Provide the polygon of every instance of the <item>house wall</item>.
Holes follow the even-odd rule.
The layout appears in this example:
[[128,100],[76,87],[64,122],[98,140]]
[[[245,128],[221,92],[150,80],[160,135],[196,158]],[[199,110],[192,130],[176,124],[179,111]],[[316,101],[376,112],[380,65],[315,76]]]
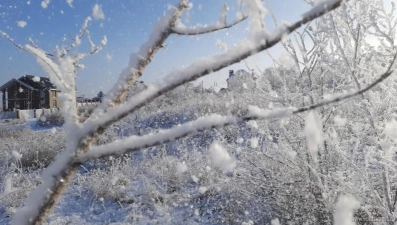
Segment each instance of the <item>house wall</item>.
[[[32,107],[32,91],[19,84],[16,84],[7,89],[8,93],[8,111],[11,111],[15,109],[31,109]],[[5,90],[3,93],[3,98],[4,110],[6,108],[5,95]]]
[[230,89],[237,90],[246,89],[251,90],[255,88],[256,86],[256,84],[254,80],[252,79],[250,74],[237,74],[239,75],[234,75],[234,76],[227,79],[228,88]]
[[49,96],[48,101],[49,99],[49,104],[50,108],[60,108],[61,106],[61,102],[60,104],[59,97],[60,91],[52,90],[51,90],[48,92]]
[[5,94],[5,90],[3,91],[2,92],[2,101],[3,111],[6,111],[6,105],[5,96],[6,98]]
[[16,84],[8,89],[8,109],[6,109],[7,104],[6,103],[6,93],[5,89],[2,94],[3,111],[13,111],[18,109],[22,110],[27,109],[40,109],[57,108],[62,107],[58,99],[60,91],[50,90],[35,90],[33,91],[26,88],[19,84]]
[[[31,90],[16,82],[11,86],[10,86],[5,90],[2,91],[2,105],[3,111],[9,111],[31,109],[42,109],[57,108],[61,107],[58,97],[59,97],[60,91],[54,90],[55,89],[49,90]],[[8,100],[7,102],[6,99],[8,95]],[[6,91],[8,94],[6,96]]]
[[40,101],[44,101],[45,100],[44,96],[43,98],[40,98],[40,91],[39,91],[35,90],[37,91],[32,91],[32,108],[35,109],[46,108],[41,106]]

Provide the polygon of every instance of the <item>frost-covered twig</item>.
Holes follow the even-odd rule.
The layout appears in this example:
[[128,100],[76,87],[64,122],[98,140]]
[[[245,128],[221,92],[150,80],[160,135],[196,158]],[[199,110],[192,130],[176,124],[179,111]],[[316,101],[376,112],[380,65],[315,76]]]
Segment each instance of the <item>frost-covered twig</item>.
[[89,40],[91,47],[91,51],[86,53],[82,53],[76,54],[73,58],[73,59],[76,63],[80,61],[86,57],[90,55],[94,54],[98,52],[107,44],[107,39],[105,35],[104,38],[103,38],[98,46],[94,46],[96,45],[89,39]]
[[222,127],[235,124],[246,121],[260,119],[267,119],[282,118],[291,116],[293,112],[291,109],[267,110],[263,110],[255,107],[251,107],[251,116],[242,118],[234,116],[229,116],[213,115],[202,117],[194,121],[189,122],[182,125],[178,125],[170,129],[160,131],[156,133],[153,133],[142,136],[133,136],[104,145],[98,146],[91,148],[89,152],[78,157],[78,162],[85,162],[89,160],[115,155],[119,155],[162,144],[178,139],[182,138],[191,134],[218,127]]
[[47,57],[46,53],[42,50],[35,47],[29,46],[31,45],[27,45],[23,48],[34,56],[35,56],[39,64],[46,68],[45,71],[50,74],[50,76],[51,80],[55,81],[54,83],[62,90],[67,92],[69,91],[69,87],[63,81],[60,67],[49,58]]
[[177,8],[171,8],[164,17],[160,19],[153,29],[153,31],[145,43],[141,45],[138,53],[131,54],[129,61],[129,65],[123,70],[118,80],[104,98],[101,104],[98,106],[96,111],[94,111],[93,116],[97,116],[101,111],[106,109],[110,106],[118,105],[126,95],[128,91],[142,74],[145,69],[151,62],[156,53],[163,47],[166,40],[172,33],[172,29],[181,16],[184,9],[188,7],[188,0],[180,0],[179,4]]
[[240,17],[236,18],[233,22],[228,23],[227,21],[221,20],[216,23],[208,25],[204,25],[198,24],[196,26],[190,27],[184,27],[184,26],[180,24],[172,29],[173,34],[184,35],[188,35],[188,36],[205,34],[214,32],[229,28],[234,26],[247,19],[249,17],[241,13]]
[[89,152],[82,155],[77,159],[81,162],[84,162],[90,160],[104,157],[114,155],[124,154],[130,152],[158,145],[177,139],[184,137],[190,134],[216,127],[224,126],[236,123],[242,119],[234,116],[209,115],[209,116],[202,117],[194,121],[186,123],[182,125],[178,125],[172,128],[167,130],[163,130],[156,133],[152,133],[142,136],[132,136],[121,140],[117,140],[108,144],[92,147]]
[[375,81],[365,88],[353,93],[349,94],[323,101],[317,104],[305,107],[295,110],[293,114],[296,114],[316,109],[317,108],[327,105],[332,104],[351,98],[362,95],[363,94],[371,89],[389,77],[394,73],[394,70],[387,72],[383,74]]
[[12,38],[6,33],[1,30],[0,31],[0,35],[2,36],[10,42],[16,47],[21,50],[26,51],[28,50],[26,49],[21,45],[16,43],[13,38]]
[[81,43],[81,39],[82,39],[87,30],[88,24],[88,22],[92,20],[90,17],[87,17],[84,22],[81,28],[80,29],[80,33],[74,38],[72,39],[74,40],[73,43],[66,48],[65,47],[64,51],[60,52],[59,57],[61,58],[65,57],[70,50],[77,46]]

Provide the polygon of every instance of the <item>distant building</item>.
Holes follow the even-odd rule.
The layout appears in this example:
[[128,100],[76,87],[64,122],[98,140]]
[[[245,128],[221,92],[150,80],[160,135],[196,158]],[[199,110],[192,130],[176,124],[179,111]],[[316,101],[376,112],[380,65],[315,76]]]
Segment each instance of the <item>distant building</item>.
[[235,72],[233,70],[229,70],[229,78],[227,79],[228,89],[231,90],[242,90],[246,89],[251,90],[256,88],[256,81],[257,79],[254,74],[241,69]]
[[44,77],[39,77],[30,75],[26,75],[16,79],[14,78],[4,84],[0,86],[0,90],[3,94],[2,99],[3,110],[7,111],[30,109],[53,108],[57,108],[61,106],[58,100],[58,96],[60,91],[56,89],[56,86],[52,84],[48,78]]
[[101,90],[97,95],[97,96],[92,99],[92,100],[97,102],[101,102],[104,96],[104,94]]

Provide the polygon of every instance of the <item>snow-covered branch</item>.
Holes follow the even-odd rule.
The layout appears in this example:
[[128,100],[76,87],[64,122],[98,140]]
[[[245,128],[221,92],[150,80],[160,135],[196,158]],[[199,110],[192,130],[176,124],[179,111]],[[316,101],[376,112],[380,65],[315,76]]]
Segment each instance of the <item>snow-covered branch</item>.
[[10,42],[16,47],[21,50],[26,51],[28,50],[21,45],[16,43],[13,38],[12,38],[6,33],[1,30],[0,31],[0,35],[2,36]]
[[81,41],[81,40],[85,34],[87,30],[88,24],[88,22],[92,20],[90,17],[87,17],[84,22],[81,28],[80,29],[80,33],[74,38],[73,39],[73,43],[66,48],[61,51],[58,56],[58,57],[62,58],[65,57],[70,50],[79,45],[80,45]]
[[195,26],[191,27],[187,27],[179,26],[174,28],[172,32],[175,34],[182,35],[188,35],[188,36],[205,34],[214,32],[233,27],[234,26],[247,19],[249,17],[244,15],[243,17],[235,20],[235,21],[228,23],[223,23],[219,22],[214,24],[208,25],[203,25],[199,24]]
[[245,13],[239,12],[237,16],[233,22],[227,22],[227,16],[228,6],[224,4],[224,7],[220,15],[220,17],[219,21],[213,24],[207,25],[198,24],[194,26],[190,27],[187,27],[180,22],[174,27],[172,29],[172,33],[180,35],[198,35],[210,33],[229,28],[234,26],[238,24],[248,18],[249,17],[243,14]]
[[209,115],[211,116],[202,117],[194,121],[186,123],[182,125],[178,125],[170,129],[166,130],[162,130],[156,133],[152,133],[142,136],[132,136],[125,139],[115,141],[111,143],[91,148],[89,152],[82,155],[77,159],[81,162],[86,162],[84,161],[105,157],[107,156],[123,154],[141,149],[158,145],[177,139],[184,137],[190,134],[195,133],[212,128],[234,124],[242,120],[237,117],[233,116]]
[[108,156],[123,154],[166,143],[199,132],[217,127],[222,127],[235,124],[246,121],[258,119],[268,119],[283,118],[291,116],[293,111],[290,109],[266,110],[255,107],[250,107],[250,117],[241,118],[234,116],[229,116],[213,115],[202,117],[194,121],[179,125],[167,130],[162,130],[156,133],[153,133],[142,136],[133,136],[107,144],[91,148],[90,151],[78,157],[78,162],[85,162],[89,160],[96,159]]
[[[76,63],[80,61],[86,57],[90,55],[94,54],[102,50],[102,49],[107,43],[107,39],[105,35],[98,46],[97,46],[92,42],[90,38],[89,37],[89,41],[91,46],[91,51],[86,53],[82,53],[76,54],[73,58],[73,59]],[[87,32],[88,34],[88,31]]]
[[137,80],[158,51],[163,47],[166,40],[172,33],[172,29],[180,18],[184,9],[188,7],[188,0],[180,0],[178,7],[169,9],[165,16],[158,21],[153,27],[153,31],[145,43],[140,46],[138,53],[131,54],[128,65],[122,72],[118,80],[104,98],[101,104],[97,108],[93,115],[96,116],[103,110],[104,110],[110,106],[116,105],[120,103],[126,95],[128,91]]
[[50,76],[50,79],[63,91],[67,92],[71,89],[64,82],[62,77],[62,73],[60,67],[49,58],[47,57],[46,53],[42,50],[33,46],[27,45],[23,48],[34,56],[35,56],[37,61]]

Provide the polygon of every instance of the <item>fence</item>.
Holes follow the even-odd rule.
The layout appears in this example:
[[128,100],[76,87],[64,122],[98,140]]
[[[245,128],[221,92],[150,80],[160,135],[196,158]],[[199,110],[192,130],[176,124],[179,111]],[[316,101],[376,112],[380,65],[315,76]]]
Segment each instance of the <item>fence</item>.
[[96,105],[99,103],[97,102],[81,102],[77,103],[78,108],[79,107],[87,105]]
[[8,119],[17,118],[17,112],[10,111],[12,112],[0,112],[0,119]]
[[0,119],[19,119],[26,120],[31,119],[38,118],[42,115],[50,115],[59,111],[59,109],[55,108],[51,108],[53,109],[39,109],[25,110],[21,110],[6,112],[0,112]]

